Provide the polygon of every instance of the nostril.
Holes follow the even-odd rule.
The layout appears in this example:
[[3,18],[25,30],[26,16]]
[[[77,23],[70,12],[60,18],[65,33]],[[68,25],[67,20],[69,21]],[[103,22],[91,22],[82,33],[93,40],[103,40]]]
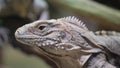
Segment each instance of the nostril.
[[45,29],[46,26],[39,26],[40,31],[41,30]]
[[21,35],[22,33],[23,32],[19,29],[18,28],[15,32],[15,35]]
[[20,33],[21,32],[17,31],[15,32],[15,36],[19,35]]
[[19,34],[21,33],[19,31],[15,31]]

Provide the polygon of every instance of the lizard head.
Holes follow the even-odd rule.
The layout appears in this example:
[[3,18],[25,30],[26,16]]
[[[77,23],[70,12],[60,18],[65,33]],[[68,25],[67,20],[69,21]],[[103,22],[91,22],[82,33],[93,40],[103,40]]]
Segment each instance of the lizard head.
[[80,35],[80,33],[84,33],[87,29],[83,23],[84,22],[82,22],[75,17],[72,17],[70,16],[68,17],[56,19],[46,20],[39,20],[32,23],[27,24],[17,29],[15,33],[15,36],[18,41],[24,44],[26,44],[32,46],[36,46],[48,53],[55,54],[68,54],[68,52],[79,49],[82,47],[79,45],[84,45],[85,41]]

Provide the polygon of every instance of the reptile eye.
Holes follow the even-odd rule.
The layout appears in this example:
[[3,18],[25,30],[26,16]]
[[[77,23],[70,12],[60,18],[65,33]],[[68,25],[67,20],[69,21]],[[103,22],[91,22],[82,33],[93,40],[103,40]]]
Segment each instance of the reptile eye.
[[40,31],[41,30],[43,30],[47,27],[45,26],[39,26]]

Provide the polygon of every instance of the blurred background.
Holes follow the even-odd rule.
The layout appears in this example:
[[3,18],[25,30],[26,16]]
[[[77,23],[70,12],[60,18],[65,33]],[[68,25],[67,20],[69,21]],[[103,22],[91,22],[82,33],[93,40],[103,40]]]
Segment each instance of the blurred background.
[[89,29],[90,30],[95,31],[99,30],[116,31],[120,32],[120,0],[0,0],[0,68],[55,68],[55,65],[44,58],[39,52],[32,48],[22,44],[16,41],[14,35],[15,30],[19,27],[23,25],[34,21],[40,19],[53,19],[69,16],[75,16],[77,17],[84,22]]

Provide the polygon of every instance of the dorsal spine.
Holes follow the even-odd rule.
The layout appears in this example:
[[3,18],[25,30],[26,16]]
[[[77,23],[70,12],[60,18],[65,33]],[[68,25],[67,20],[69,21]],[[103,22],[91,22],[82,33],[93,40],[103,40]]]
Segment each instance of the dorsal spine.
[[120,36],[120,33],[115,31],[107,31],[103,30],[101,31],[97,31],[93,33],[96,35],[102,35],[115,36]]
[[86,24],[85,26],[84,22],[81,21],[81,20],[74,16],[70,16],[62,18],[59,19],[70,23],[80,27],[80,28],[87,29]]

